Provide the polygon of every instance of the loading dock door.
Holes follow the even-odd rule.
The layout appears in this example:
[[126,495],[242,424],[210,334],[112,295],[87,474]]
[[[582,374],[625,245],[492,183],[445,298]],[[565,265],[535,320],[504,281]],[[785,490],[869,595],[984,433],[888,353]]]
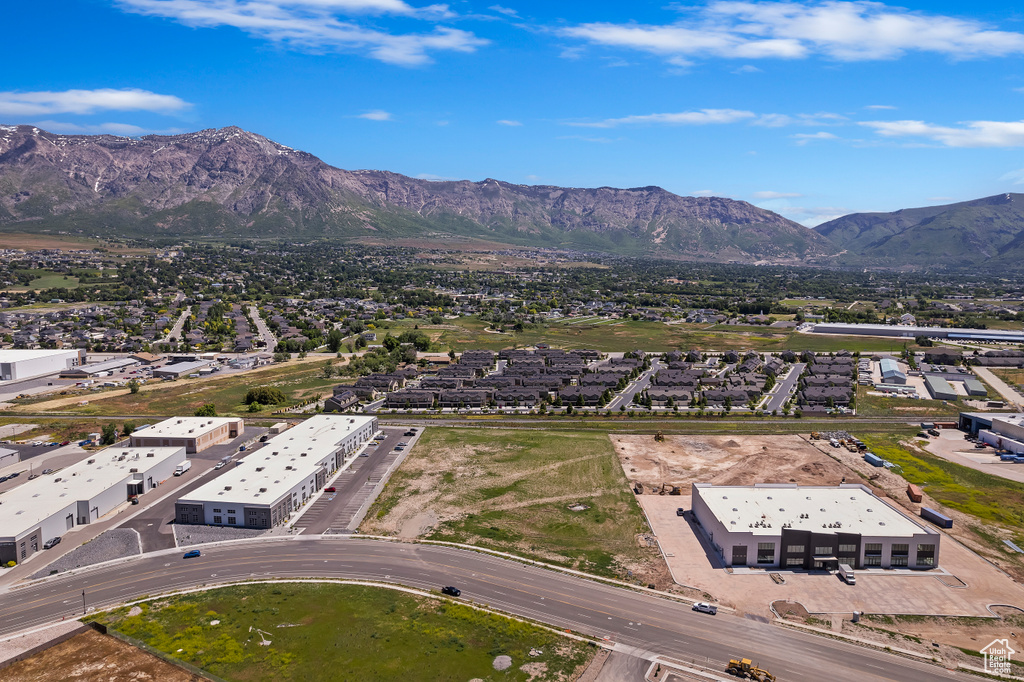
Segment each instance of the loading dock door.
[[69,530],[73,528],[74,526],[74,518],[73,514],[68,514],[66,518],[66,528]]

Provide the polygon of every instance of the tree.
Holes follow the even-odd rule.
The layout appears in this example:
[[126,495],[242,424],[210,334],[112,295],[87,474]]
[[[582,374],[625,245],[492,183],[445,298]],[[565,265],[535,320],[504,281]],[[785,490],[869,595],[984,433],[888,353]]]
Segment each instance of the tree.
[[394,337],[388,334],[383,338],[382,344],[386,350],[390,351],[394,350],[400,346],[400,342]]
[[344,338],[342,332],[337,329],[332,329],[327,336],[326,344],[329,350],[334,353],[338,352],[342,344]]
[[137,379],[132,379],[128,381],[127,385],[132,395],[139,393],[140,387],[141,385]]
[[277,405],[288,401],[281,390],[275,387],[265,386],[249,388],[243,401],[246,405],[250,405],[254,403],[259,403],[263,405]]
[[335,374],[335,368],[329,360],[325,361],[323,369],[323,376],[326,380],[332,378]]
[[196,410],[194,414],[199,417],[216,417],[216,407],[214,403],[204,403],[200,408]]
[[135,430],[136,426],[134,422],[125,422],[122,428],[122,432],[124,436],[128,436],[132,434]]
[[248,411],[250,413],[255,413],[259,412],[263,409],[263,405],[258,402],[253,402],[249,404]]
[[100,445],[110,445],[116,442],[117,435],[116,426],[112,423],[108,423],[103,426],[101,432],[101,438]]

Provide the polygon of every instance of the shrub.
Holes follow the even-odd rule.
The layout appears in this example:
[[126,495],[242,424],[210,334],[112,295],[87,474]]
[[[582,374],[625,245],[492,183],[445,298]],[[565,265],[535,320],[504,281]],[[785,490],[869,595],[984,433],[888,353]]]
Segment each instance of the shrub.
[[259,403],[263,405],[276,405],[284,403],[287,399],[281,390],[275,387],[264,386],[250,388],[247,392],[244,399],[244,403],[248,405],[255,403]]
[[202,417],[216,417],[216,407],[214,403],[204,403],[200,408],[195,411],[195,416]]

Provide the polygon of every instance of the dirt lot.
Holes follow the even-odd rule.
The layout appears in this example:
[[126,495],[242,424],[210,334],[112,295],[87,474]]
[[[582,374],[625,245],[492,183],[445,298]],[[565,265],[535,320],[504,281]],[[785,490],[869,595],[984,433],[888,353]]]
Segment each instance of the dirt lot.
[[643,482],[646,490],[664,483],[680,486],[682,494],[689,495],[693,482],[705,482],[721,485],[747,485],[757,483],[797,483],[801,485],[837,485],[850,475],[849,470],[795,435],[769,436],[667,436],[663,442],[657,442],[649,435],[612,435],[611,439],[628,479]]
[[21,682],[71,682],[75,681],[104,682],[144,682],[150,680],[158,682],[197,682],[203,679],[117,639],[90,630],[0,671],[0,679]]

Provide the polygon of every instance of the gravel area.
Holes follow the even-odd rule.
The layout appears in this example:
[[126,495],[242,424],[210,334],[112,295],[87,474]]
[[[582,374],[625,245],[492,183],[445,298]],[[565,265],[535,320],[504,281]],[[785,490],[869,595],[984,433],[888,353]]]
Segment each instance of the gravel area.
[[270,531],[263,529],[256,529],[212,526],[194,525],[182,525],[174,524],[173,529],[178,547],[190,546],[223,541],[254,538],[268,533]]
[[83,566],[87,566],[107,561],[141,554],[141,545],[139,533],[132,529],[112,529],[104,532],[92,540],[66,554],[31,576],[33,579]]

